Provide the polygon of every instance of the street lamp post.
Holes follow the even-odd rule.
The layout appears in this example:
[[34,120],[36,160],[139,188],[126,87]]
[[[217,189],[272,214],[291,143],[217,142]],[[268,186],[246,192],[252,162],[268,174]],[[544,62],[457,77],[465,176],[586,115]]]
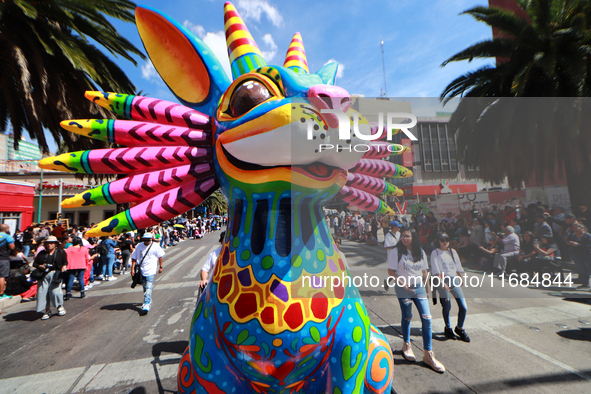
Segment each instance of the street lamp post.
[[38,208],[37,223],[40,223],[41,221],[42,198],[43,188],[43,169],[41,169],[40,176],[39,193]]
[[63,180],[64,179],[60,178],[59,183],[59,190],[58,207],[58,211],[57,218],[56,218],[58,222],[61,220],[62,208],[61,204],[62,200],[63,190]]

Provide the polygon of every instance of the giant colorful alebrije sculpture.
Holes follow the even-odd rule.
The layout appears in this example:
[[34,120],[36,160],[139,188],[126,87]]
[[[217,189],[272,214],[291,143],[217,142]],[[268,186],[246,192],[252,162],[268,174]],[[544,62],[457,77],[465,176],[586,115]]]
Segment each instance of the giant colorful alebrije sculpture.
[[[61,123],[69,131],[127,147],[68,153],[40,161],[41,168],[92,174],[126,174],[122,178],[63,201],[63,208],[130,203],[133,207],[97,225],[88,232],[93,236],[115,234],[156,225],[194,208],[220,187],[230,204],[228,231],[210,283],[198,302],[191,324],[190,344],[181,360],[178,378],[179,393],[383,393],[391,389],[394,365],[387,338],[371,323],[358,290],[348,282],[333,286],[332,278],[348,276],[348,266],[334,244],[322,211],[322,202],[336,195],[361,209],[378,213],[393,213],[377,196],[402,192],[380,178],[411,176],[410,170],[380,159],[405,148],[382,140],[373,143],[370,150],[362,154],[346,148],[362,142],[355,135],[348,141],[338,140],[338,117],[321,110],[339,109],[358,121],[361,129],[378,131],[352,108],[349,93],[335,85],[338,64],[330,63],[310,75],[300,33],[295,33],[282,66],[268,66],[234,5],[226,3],[223,10],[229,57],[234,81],[230,81],[212,51],[187,29],[152,8],[136,8],[136,24],[145,47],[157,71],[182,104],[138,96],[88,91],[85,97],[129,120],[69,120]],[[333,144],[340,149],[318,151],[319,141]],[[310,127],[314,138],[307,138]]]

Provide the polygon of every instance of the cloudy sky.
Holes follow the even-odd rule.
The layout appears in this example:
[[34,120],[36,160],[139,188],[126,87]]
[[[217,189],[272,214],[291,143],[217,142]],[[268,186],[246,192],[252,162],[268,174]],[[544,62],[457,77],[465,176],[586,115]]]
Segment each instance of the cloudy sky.
[[[335,60],[341,64],[338,84],[353,94],[363,94],[369,97],[379,95],[384,86],[380,42],[383,38],[387,91],[389,97],[437,97],[448,83],[458,76],[483,64],[477,61],[439,67],[444,60],[467,46],[490,37],[491,30],[468,15],[458,14],[477,5],[487,5],[486,0],[398,0],[390,1],[352,0],[316,2],[304,0],[296,2],[256,0],[235,0],[234,4],[245,21],[268,63],[281,65],[291,38],[296,31],[301,32],[311,72],[316,71],[326,63]],[[141,4],[157,8],[188,28],[204,41],[218,56],[229,74],[229,66],[223,28],[223,0],[184,0],[166,1],[144,0]],[[150,62],[140,61],[137,68],[123,59],[117,62],[126,72],[139,89],[153,97],[173,99]],[[132,24],[117,23],[116,27],[136,45],[143,49],[138,33]]]
[[[289,44],[294,33],[299,31],[302,36],[310,69],[313,73],[330,61],[337,61],[341,64],[337,84],[352,94],[363,94],[367,97],[378,97],[385,86],[380,43],[383,39],[387,94],[390,97],[438,97],[446,85],[461,74],[484,65],[483,61],[464,62],[441,67],[441,63],[449,57],[472,44],[491,37],[491,29],[467,15],[460,15],[463,11],[479,5],[487,5],[487,0],[373,0],[311,1],[235,0],[234,4],[245,21],[268,63],[282,65]],[[185,26],[205,42],[218,57],[229,74],[229,65],[225,40],[223,16],[224,0],[172,0],[168,1],[144,0],[137,4],[156,8]],[[137,67],[127,60],[113,58],[133,81],[138,91],[151,97],[176,101],[158,75],[151,62],[138,59]],[[114,21],[117,30],[142,50],[144,49],[134,24]]]

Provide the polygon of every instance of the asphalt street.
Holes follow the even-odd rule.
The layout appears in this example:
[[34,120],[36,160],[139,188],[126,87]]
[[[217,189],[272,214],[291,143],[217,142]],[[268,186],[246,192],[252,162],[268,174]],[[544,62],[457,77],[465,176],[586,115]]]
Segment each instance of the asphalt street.
[[[152,309],[147,316],[139,316],[142,299],[142,288],[130,289],[130,275],[119,276],[118,280],[94,286],[83,300],[76,291],[73,298],[65,303],[66,315],[41,321],[33,303],[22,303],[3,310],[0,321],[0,394],[7,393],[107,393],[111,394],[176,393],[177,362],[187,345],[190,322],[196,303],[198,276],[208,254],[218,245],[218,232],[199,240],[188,240],[166,251],[164,272],[156,278]],[[418,363],[408,363],[401,357],[400,310],[394,291],[385,292],[380,283],[386,275],[385,251],[381,245],[373,246],[344,241],[341,249],[346,255],[352,276],[367,277],[368,287],[360,286],[360,291],[372,322],[385,333],[394,351],[395,367],[394,389],[398,393],[490,393],[503,391],[518,392],[578,393],[591,392],[591,300],[591,295],[565,286],[512,287],[498,279],[483,278],[480,273],[468,273],[481,285],[465,288],[468,312],[465,328],[472,339],[471,344],[444,338],[440,304],[430,306],[433,317],[433,347],[436,357],[447,367],[447,372],[439,375],[422,364],[422,342],[419,318],[415,308],[412,326],[412,340]],[[371,276],[379,277],[379,286],[371,286]],[[456,321],[457,307],[452,305],[452,324]]]

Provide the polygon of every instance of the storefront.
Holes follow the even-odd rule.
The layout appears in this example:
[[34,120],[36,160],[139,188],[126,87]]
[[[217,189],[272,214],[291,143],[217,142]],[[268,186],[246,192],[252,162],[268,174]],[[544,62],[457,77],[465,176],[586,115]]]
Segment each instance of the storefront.
[[12,235],[16,229],[23,230],[32,223],[34,210],[33,203],[35,192],[35,185],[31,183],[2,179],[0,179],[0,222],[9,225]]

